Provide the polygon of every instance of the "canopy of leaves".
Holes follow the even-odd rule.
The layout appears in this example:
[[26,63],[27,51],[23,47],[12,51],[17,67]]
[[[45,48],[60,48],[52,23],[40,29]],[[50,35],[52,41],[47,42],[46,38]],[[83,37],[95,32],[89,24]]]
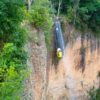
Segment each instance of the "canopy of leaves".
[[35,0],[32,6],[32,8],[30,12],[31,17],[31,21],[35,26],[36,28],[40,28],[44,30],[44,31],[49,30],[51,29],[52,25],[52,17],[50,13],[51,11],[50,6],[50,2],[47,0]]
[[9,35],[12,34],[18,29],[20,23],[20,21],[21,23],[24,18],[24,12],[23,14],[24,10],[24,4],[23,0],[0,0],[0,37],[3,41],[7,41],[9,39],[6,39],[6,37],[9,38]]
[[[84,0],[80,0],[80,1],[79,5],[80,3],[78,10],[77,11],[77,15],[76,24],[77,26],[81,25],[82,28],[84,28],[84,26],[85,26],[95,32],[98,32],[99,34],[100,30],[99,32],[100,24],[100,2],[97,1],[99,0],[87,0],[89,1],[86,0],[82,1]],[[81,22],[83,24],[80,24]]]
[[88,91],[88,95],[90,100],[100,100],[100,88],[97,89],[93,87],[94,88],[92,88]]
[[61,8],[61,12],[59,13],[66,15],[69,22],[73,23],[77,28],[82,30],[82,31],[87,29],[91,29],[93,32],[98,33],[99,36],[100,30],[99,31],[100,25],[100,0],[50,0],[52,1],[52,5],[54,6],[56,10],[58,9],[59,1],[62,1]]
[[26,32],[25,31],[22,27],[21,24],[23,21],[25,17],[25,11],[24,0],[0,0],[0,100],[19,100],[20,98],[21,92],[22,94],[23,83],[26,73],[26,60],[27,58],[26,53],[23,48],[25,41],[26,38],[25,37]]

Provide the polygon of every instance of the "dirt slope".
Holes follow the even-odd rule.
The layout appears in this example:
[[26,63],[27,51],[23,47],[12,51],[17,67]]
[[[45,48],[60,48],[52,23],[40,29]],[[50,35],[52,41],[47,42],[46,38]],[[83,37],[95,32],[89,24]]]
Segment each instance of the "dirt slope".
[[48,89],[47,94],[47,100],[88,100],[87,91],[94,86],[97,88],[99,85],[98,72],[100,72],[100,48],[99,40],[93,37],[92,38],[86,35],[82,36],[76,34],[76,37],[72,40],[74,36],[72,36],[70,35],[72,31],[76,32],[73,29],[69,28],[69,35],[67,33],[69,40],[70,41],[67,41],[65,52],[64,56],[63,57],[59,62],[58,67],[57,65],[57,69],[55,72],[55,66],[53,65],[50,66],[49,77]]
[[28,43],[26,45],[26,49],[28,53],[29,58],[27,62],[27,64],[30,70],[29,78],[26,82],[26,94],[27,94],[25,98],[25,100],[45,100],[46,96],[44,95],[46,95],[47,79],[46,71],[47,63],[47,51],[46,47],[44,34],[43,32],[39,30],[39,31],[30,27],[30,31],[32,32],[30,32],[28,37],[29,37]]
[[[31,28],[30,30],[32,31],[29,37],[29,40],[26,46],[28,52],[29,58],[27,63],[31,70],[29,79],[26,82],[26,95],[25,100],[87,100],[87,90],[89,90],[94,84],[97,88],[99,84],[99,80],[97,76],[97,75],[100,70],[100,41],[91,36],[83,35],[85,36],[81,36],[78,34],[74,32],[76,32],[72,27],[68,26],[67,29],[66,34],[64,34],[66,45],[66,47],[65,52],[63,57],[59,62],[57,66],[53,65],[51,59],[51,55],[49,59],[50,59],[47,66],[47,52],[44,35],[41,31],[38,31]],[[72,34],[75,33],[76,35]]]

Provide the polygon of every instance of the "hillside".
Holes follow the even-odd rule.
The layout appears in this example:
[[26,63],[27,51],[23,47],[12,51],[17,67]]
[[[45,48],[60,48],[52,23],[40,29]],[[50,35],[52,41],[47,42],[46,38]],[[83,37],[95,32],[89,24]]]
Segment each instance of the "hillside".
[[0,100],[100,100],[100,52],[100,1],[98,0],[40,0],[0,0]]

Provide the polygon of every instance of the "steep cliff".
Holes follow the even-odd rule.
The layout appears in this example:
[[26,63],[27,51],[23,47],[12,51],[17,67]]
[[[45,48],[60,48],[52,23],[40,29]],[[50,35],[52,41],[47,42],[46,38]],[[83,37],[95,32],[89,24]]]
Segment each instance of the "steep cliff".
[[76,30],[70,25],[66,25],[65,33],[62,35],[64,35],[65,45],[65,51],[63,58],[59,60],[58,64],[56,64],[52,62],[56,61],[56,57],[51,55],[50,51],[48,54],[50,56],[47,56],[47,50],[45,42],[45,38],[43,32],[32,28],[31,26],[30,28],[31,32],[29,35],[29,40],[26,46],[28,52],[29,58],[27,63],[31,71],[30,74],[30,76],[26,83],[27,83],[26,87],[26,100],[28,99],[29,100],[86,100],[90,99],[88,97],[87,91],[89,91],[94,85],[96,88],[100,85],[99,83],[99,79],[98,74],[100,71],[100,53],[99,55],[100,47],[100,41],[88,32],[84,33],[84,34]]
[[26,47],[28,54],[29,58],[27,62],[27,66],[29,67],[30,71],[29,77],[27,81],[26,82],[26,94],[27,94],[25,98],[27,99],[25,100],[46,100],[45,97],[46,93],[47,79],[46,71],[47,63],[47,49],[46,47],[44,33],[40,30],[34,29],[31,25],[30,27],[30,32],[28,37],[29,39],[27,44]]
[[98,73],[100,72],[100,53],[99,55],[100,49],[100,43],[99,39],[96,38],[88,32],[85,32],[83,33],[76,30],[71,25],[67,25],[65,31],[64,37],[65,37],[66,46],[65,53],[62,59],[61,59],[56,67],[57,68],[55,72],[55,65],[53,65],[51,64],[49,72],[49,79],[47,93],[47,98],[50,98],[47,100],[85,100],[89,99],[87,91],[89,91],[94,85],[96,88],[100,86],[99,81]]

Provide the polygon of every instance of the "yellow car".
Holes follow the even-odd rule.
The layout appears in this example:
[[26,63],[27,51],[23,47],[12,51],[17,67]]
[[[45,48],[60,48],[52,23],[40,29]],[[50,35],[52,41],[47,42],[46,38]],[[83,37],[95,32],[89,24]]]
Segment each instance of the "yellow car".
[[60,48],[58,48],[57,51],[57,56],[58,58],[62,58],[63,54]]

